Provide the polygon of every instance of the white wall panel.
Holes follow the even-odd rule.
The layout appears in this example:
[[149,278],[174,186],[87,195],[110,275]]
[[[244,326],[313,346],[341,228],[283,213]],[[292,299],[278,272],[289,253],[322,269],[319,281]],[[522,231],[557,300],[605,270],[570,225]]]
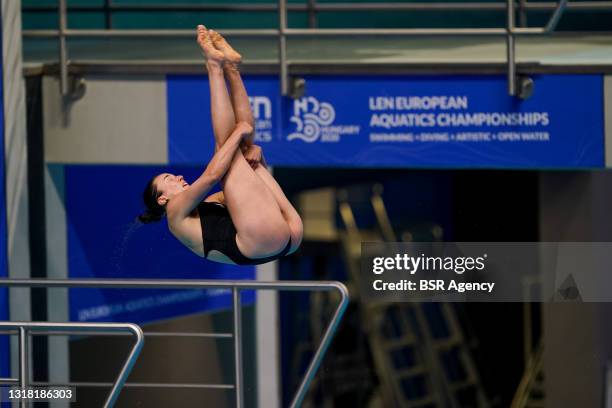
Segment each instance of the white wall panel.
[[58,78],[45,76],[43,84],[43,102],[45,157],[46,161],[52,163],[90,163],[163,164],[167,163],[167,137],[166,82],[164,76],[142,77],[86,77],[87,89],[83,98],[69,103],[63,103],[59,90]]

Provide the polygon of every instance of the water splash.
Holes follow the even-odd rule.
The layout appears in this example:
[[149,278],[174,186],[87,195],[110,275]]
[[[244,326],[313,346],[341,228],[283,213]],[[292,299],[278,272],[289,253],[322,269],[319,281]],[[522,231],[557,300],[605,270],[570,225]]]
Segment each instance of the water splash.
[[132,237],[144,224],[137,219],[124,225],[124,231],[121,238],[113,250],[113,254],[111,258],[111,263],[114,267],[113,272],[118,275],[122,273],[121,267],[121,263],[124,257],[127,248],[130,241]]

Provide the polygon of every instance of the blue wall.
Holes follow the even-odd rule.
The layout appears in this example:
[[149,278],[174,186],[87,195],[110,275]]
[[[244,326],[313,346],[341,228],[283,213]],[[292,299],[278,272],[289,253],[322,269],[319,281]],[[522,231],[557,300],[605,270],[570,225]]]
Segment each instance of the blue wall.
[[[68,239],[68,266],[70,278],[115,278],[222,279],[254,279],[254,267],[243,267],[210,262],[194,254],[178,241],[168,230],[165,218],[158,223],[144,225],[135,219],[144,209],[141,196],[144,188],[150,178],[162,172],[171,172],[184,175],[187,180],[193,181],[202,171],[202,167],[102,166],[65,166],[65,203]],[[169,318],[197,312],[221,309],[230,305],[229,292],[203,291],[102,290],[80,289],[70,291],[71,320],[88,321],[127,321],[139,323]],[[246,293],[242,299],[246,302],[252,301],[252,294]]]

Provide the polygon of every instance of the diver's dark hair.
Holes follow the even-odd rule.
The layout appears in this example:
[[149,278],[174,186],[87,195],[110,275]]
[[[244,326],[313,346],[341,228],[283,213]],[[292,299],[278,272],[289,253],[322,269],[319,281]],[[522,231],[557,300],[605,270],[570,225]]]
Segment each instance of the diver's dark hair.
[[165,214],[165,207],[160,205],[157,200],[160,195],[154,182],[157,176],[155,176],[148,182],[143,192],[143,200],[146,208],[145,212],[139,215],[138,218],[142,223],[147,223],[156,222],[161,220]]

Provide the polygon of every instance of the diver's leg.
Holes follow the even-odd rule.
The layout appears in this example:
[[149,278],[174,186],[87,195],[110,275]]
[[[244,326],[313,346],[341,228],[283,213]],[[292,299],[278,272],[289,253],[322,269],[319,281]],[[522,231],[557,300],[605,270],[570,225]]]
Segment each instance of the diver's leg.
[[[255,126],[252,112],[248,95],[239,71],[239,65],[242,60],[241,55],[233,49],[223,37],[216,31],[210,29],[209,33],[215,47],[224,54],[225,61],[223,66],[226,80],[228,81],[230,89],[230,96],[237,122],[238,121],[243,121]],[[244,139],[247,145],[251,145],[253,141],[251,137],[250,139]]]
[[[228,81],[230,88],[230,96],[237,120],[246,122],[251,124],[251,126],[255,127],[254,119],[247,92],[241,77],[241,75],[237,66],[233,64],[225,64],[224,69],[225,76]],[[244,139],[247,145],[253,144],[254,132],[252,136],[253,137]]]
[[[254,126],[254,120],[247,92],[238,69],[238,65],[241,61],[241,57],[225,40],[220,34],[210,29],[210,36],[216,48],[222,52],[225,58],[224,71],[225,75],[230,87],[230,96],[236,118],[239,121],[244,121]],[[258,165],[255,170],[256,175],[263,181],[263,185],[257,182],[256,185],[269,189],[281,213],[289,228],[291,239],[291,250],[292,252],[298,248],[302,239],[302,230],[303,230],[301,218],[284,194],[281,188],[264,166]],[[252,140],[247,139],[247,143],[252,143]],[[241,162],[247,162],[241,159]]]
[[255,172],[248,163],[241,152],[237,151],[234,156],[231,166],[223,179],[222,184],[225,202],[237,232],[236,242],[243,255],[249,258],[261,258],[277,254],[285,247],[290,237],[290,229],[274,196],[259,176]]
[[207,59],[206,64],[209,78],[210,90],[211,116],[216,148],[215,150],[222,145],[234,129],[236,125],[236,120],[226,84],[223,69],[224,58],[223,53],[215,48],[211,39],[209,33],[203,25],[199,25],[197,29],[198,43],[202,49]]
[[303,236],[303,224],[299,214],[288,199],[280,186],[274,178],[272,174],[268,171],[264,165],[260,164],[255,167],[255,172],[272,193],[290,230],[291,240],[291,246],[290,253],[294,252],[300,246]]
[[[240,55],[225,41],[221,35],[211,30],[211,37],[215,46],[223,53],[226,59],[224,66],[225,75],[230,87],[230,97],[237,120],[249,123],[254,127],[254,120],[247,92],[238,69],[238,64],[241,59]],[[291,252],[295,251],[299,246],[301,242],[303,233],[303,226],[300,216],[285,195],[281,188],[273,177],[264,166],[258,164],[255,168],[256,174],[263,180],[266,187],[270,189],[291,231]],[[246,139],[247,144],[251,144],[253,139]]]

